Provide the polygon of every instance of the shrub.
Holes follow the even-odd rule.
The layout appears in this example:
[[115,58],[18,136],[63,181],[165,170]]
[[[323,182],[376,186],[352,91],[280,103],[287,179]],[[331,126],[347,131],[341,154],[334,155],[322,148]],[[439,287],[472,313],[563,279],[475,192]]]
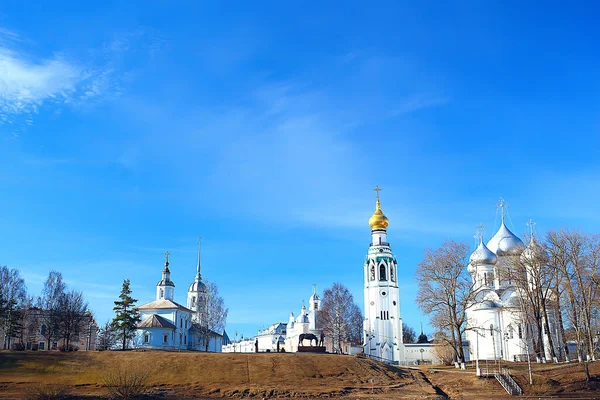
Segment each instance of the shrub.
[[118,399],[131,399],[145,395],[148,391],[147,383],[149,376],[148,372],[140,370],[123,368],[119,367],[109,372],[104,379],[104,384],[108,390],[111,397]]
[[26,398],[30,400],[56,400],[67,399],[71,397],[72,387],[64,384],[48,384],[38,383],[31,386],[27,387],[26,392]]

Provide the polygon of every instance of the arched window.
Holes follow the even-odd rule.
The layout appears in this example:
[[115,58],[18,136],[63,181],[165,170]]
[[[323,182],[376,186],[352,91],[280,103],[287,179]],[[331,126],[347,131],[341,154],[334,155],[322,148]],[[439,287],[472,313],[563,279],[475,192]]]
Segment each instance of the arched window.
[[42,324],[40,330],[40,334],[43,336],[45,336],[47,331],[47,328],[45,324]]
[[523,337],[522,327],[520,323],[518,326],[518,335],[519,339],[522,339]]
[[160,296],[159,296],[160,298],[164,298],[164,290],[162,289],[160,289]]
[[493,324],[490,324],[490,329],[489,327],[490,331],[490,336],[494,335],[493,334]]
[[380,266],[380,280],[386,280],[386,271],[385,264],[382,263]]
[[375,280],[375,266],[373,265],[371,265],[370,272],[370,280]]
[[150,342],[150,335],[149,333],[145,333],[144,336],[144,343],[147,344]]

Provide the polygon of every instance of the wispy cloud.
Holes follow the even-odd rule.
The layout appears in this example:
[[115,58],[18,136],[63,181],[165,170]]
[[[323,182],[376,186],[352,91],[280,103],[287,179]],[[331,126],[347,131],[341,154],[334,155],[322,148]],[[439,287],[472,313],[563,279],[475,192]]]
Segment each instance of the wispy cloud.
[[60,115],[62,107],[76,107],[119,96],[122,92],[122,82],[124,74],[115,61],[121,53],[129,49],[121,41],[115,40],[107,44],[101,52],[104,58],[87,64],[70,57],[64,53],[56,53],[48,57],[40,57],[23,49],[27,41],[16,33],[5,29],[0,29],[0,123],[14,123],[20,118],[27,124],[33,124],[33,116],[45,107],[51,108],[55,115]]
[[449,98],[444,96],[423,93],[408,97],[398,105],[389,113],[389,117],[395,117],[416,112],[421,110],[443,105],[449,102]]

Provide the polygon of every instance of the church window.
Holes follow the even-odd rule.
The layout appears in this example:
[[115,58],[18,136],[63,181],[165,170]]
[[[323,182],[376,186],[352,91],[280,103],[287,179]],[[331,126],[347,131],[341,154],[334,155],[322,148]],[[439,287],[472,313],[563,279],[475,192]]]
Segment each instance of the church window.
[[490,324],[490,329],[489,327],[490,332],[490,336],[493,336],[493,324]]
[[160,293],[159,297],[162,298],[164,298],[164,290],[162,289],[160,289]]
[[149,333],[146,333],[144,336],[144,343],[148,344],[150,341],[150,337]]
[[168,334],[164,334],[163,337],[163,344],[167,344],[168,342]]
[[509,339],[513,339],[514,335],[514,330],[512,326],[510,326],[508,327],[509,335]]
[[395,281],[395,274],[394,272],[395,266],[396,265],[392,264],[390,266],[390,279],[391,281]]
[[522,327],[520,323],[518,326],[518,335],[519,339],[522,339],[523,337]]
[[187,344],[187,335],[184,335],[184,344]]
[[181,345],[182,341],[182,335],[180,332],[179,337],[179,342]]
[[383,244],[382,243],[382,239],[383,238],[379,237],[379,245]]
[[194,306],[196,302],[196,298],[194,295],[192,298],[191,305]]
[[45,336],[47,331],[47,328],[45,324],[42,324],[40,330],[40,334],[43,336]]
[[317,310],[318,310],[318,302],[314,302],[314,309]]
[[381,264],[380,267],[380,280],[386,280],[386,271],[385,264]]
[[38,345],[38,349],[41,350],[45,350],[45,343],[44,341],[40,341]]
[[371,265],[370,272],[371,273],[370,280],[375,280],[375,266],[373,265]]
[[180,328],[183,328],[183,319],[184,318],[180,317]]
[[486,285],[487,287],[488,283],[488,277],[487,273],[484,273],[484,285]]

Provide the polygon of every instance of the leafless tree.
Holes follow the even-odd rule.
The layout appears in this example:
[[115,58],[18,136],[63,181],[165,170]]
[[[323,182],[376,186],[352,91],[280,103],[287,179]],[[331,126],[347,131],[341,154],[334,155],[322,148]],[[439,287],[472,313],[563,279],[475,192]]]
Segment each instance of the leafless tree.
[[332,340],[334,352],[344,352],[342,347],[344,343],[360,343],[363,323],[363,317],[359,307],[355,304],[353,296],[347,288],[340,283],[334,283],[332,287],[324,290],[321,308],[322,325],[325,332]]
[[428,315],[432,315],[431,323],[438,331],[448,333],[441,336],[447,338],[448,343],[452,346],[457,362],[464,362],[465,358],[462,343],[463,336],[467,327],[467,321],[466,310],[475,302],[475,295],[472,280],[467,271],[469,249],[467,244],[447,241],[437,250],[429,249],[425,251],[424,258],[419,264],[416,276],[418,283],[417,303],[423,312]]
[[85,300],[82,293],[74,290],[70,290],[62,295],[59,301],[59,329],[62,340],[63,338],[65,349],[70,350],[71,341],[74,337],[78,337],[82,332],[87,327],[92,323],[92,318],[91,314],[88,310],[88,304]]
[[117,334],[114,329],[112,325],[111,321],[107,321],[98,331],[98,350],[108,350],[113,348],[117,343]]
[[[598,284],[598,277],[600,273],[600,238],[596,235],[585,235],[577,232],[561,231],[548,233],[547,238],[549,251],[551,255],[551,261],[556,267],[560,276],[561,292],[567,294],[559,299],[567,322],[574,333],[579,362],[584,361],[584,367],[587,379],[591,381],[591,377],[587,362],[595,360],[594,339],[596,331],[594,322],[596,307],[599,301],[600,294]],[[582,355],[586,355],[583,361]]]
[[199,334],[200,342],[204,347],[205,351],[208,351],[211,338],[214,337],[214,333],[222,333],[225,326],[228,313],[228,310],[225,306],[223,298],[220,296],[217,284],[209,281],[205,281],[206,291],[203,298],[199,298],[197,301],[196,314],[197,312],[197,327]]
[[66,285],[63,281],[61,273],[53,270],[49,274],[48,278],[46,279],[42,293],[38,300],[38,306],[42,311],[39,315],[40,321],[41,333],[47,341],[47,349],[50,350],[52,346],[52,342],[58,339],[60,335],[61,301],[65,293]]
[[403,343],[415,343],[417,339],[417,337],[416,333],[414,329],[403,322],[402,326],[403,338]]
[[17,269],[10,269],[5,266],[0,266],[0,326],[4,334],[2,349],[11,349],[11,338],[21,335],[23,325],[22,322],[22,312],[27,300],[27,293],[24,281]]

